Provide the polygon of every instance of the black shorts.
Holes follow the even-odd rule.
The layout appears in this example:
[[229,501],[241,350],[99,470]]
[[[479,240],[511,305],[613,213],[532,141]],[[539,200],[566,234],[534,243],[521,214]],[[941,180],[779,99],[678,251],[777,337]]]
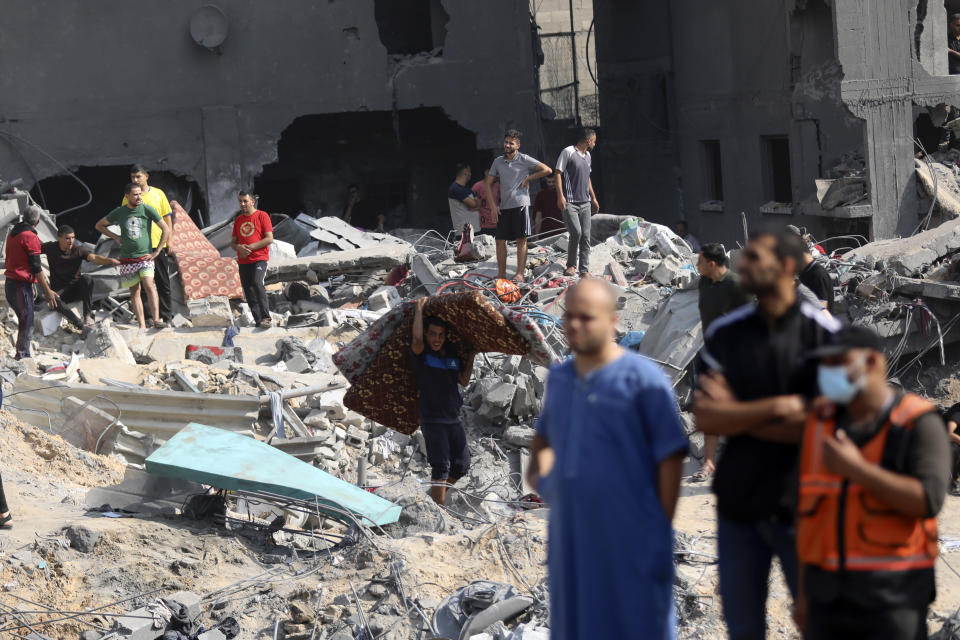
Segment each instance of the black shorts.
[[532,234],[532,228],[529,210],[529,206],[518,207],[505,209],[500,209],[495,235],[495,240],[516,240],[520,238],[525,238]]
[[421,425],[427,451],[427,458],[431,468],[431,480],[437,480],[447,479],[456,480],[467,474],[470,463],[470,451],[463,425],[459,421],[455,423],[434,423],[426,422]]

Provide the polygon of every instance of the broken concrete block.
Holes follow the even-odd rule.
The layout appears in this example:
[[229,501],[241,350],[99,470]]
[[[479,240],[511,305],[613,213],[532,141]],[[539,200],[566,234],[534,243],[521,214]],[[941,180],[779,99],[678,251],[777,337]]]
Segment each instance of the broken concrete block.
[[411,267],[414,274],[430,295],[436,295],[439,288],[440,284],[444,279],[430,261],[423,254],[415,254],[411,262]]
[[665,286],[672,284],[678,277],[683,269],[683,265],[679,259],[674,256],[666,256],[653,271],[650,275],[658,284]]
[[201,633],[198,637],[197,635],[197,640],[227,640],[223,632],[218,629],[212,629]]
[[317,410],[312,410],[303,420],[305,425],[315,430],[329,430],[331,427],[330,421],[326,416],[325,412]]
[[607,268],[611,276],[612,281],[619,286],[625,286],[628,284],[623,270],[619,263],[615,261],[610,261],[607,266]]
[[312,370],[312,367],[305,357],[301,354],[297,354],[285,362],[286,370],[295,373],[301,373]]
[[198,361],[208,365],[223,361],[230,361],[243,364],[242,347],[227,347],[188,345],[185,350],[185,359],[189,360]]
[[224,296],[211,296],[206,298],[187,301],[189,315],[194,327],[226,327],[233,325],[233,317],[228,298]]
[[397,287],[386,285],[375,290],[368,299],[368,309],[372,311],[378,311],[384,309],[391,309],[397,306],[402,302]]
[[36,313],[35,320],[35,325],[45,337],[51,335],[60,329],[63,318],[58,311],[46,309],[41,309]]
[[129,365],[136,365],[135,359],[126,342],[119,332],[113,326],[111,320],[106,320],[92,328],[85,342],[84,347],[87,356],[91,358],[105,357],[118,359]]
[[361,447],[365,445],[370,434],[354,426],[350,426],[346,432],[345,441],[347,445],[354,447]]
[[638,275],[645,276],[655,270],[661,262],[661,259],[647,258],[641,258],[634,260],[633,265],[635,270]]
[[172,319],[171,323],[174,328],[178,328],[191,327],[193,326],[192,322],[181,314],[177,313]]
[[512,404],[517,388],[515,384],[504,382],[499,382],[483,398],[478,413],[482,416],[493,421],[502,420],[506,418]]
[[251,327],[255,326],[255,319],[250,308],[249,304],[244,302],[239,305],[239,310],[240,314],[237,323],[240,327]]

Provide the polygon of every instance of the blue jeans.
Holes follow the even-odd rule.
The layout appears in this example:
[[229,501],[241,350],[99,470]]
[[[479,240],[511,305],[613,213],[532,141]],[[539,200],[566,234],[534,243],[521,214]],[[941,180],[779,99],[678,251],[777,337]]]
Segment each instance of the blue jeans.
[[720,590],[723,611],[731,640],[764,640],[766,625],[765,618],[770,566],[774,554],[779,558],[792,596],[796,599],[797,577],[797,566],[794,525],[780,522],[764,521],[751,523],[735,522],[718,515],[718,543]]
[[30,345],[34,321],[34,287],[32,283],[15,280],[8,278],[5,283],[5,291],[7,302],[14,311],[18,321],[18,329],[16,345],[16,359],[18,360],[30,357]]

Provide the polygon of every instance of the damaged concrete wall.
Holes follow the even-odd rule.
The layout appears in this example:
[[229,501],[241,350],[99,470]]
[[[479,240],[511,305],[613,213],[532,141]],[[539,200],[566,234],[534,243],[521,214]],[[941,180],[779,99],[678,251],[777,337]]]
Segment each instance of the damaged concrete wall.
[[[275,4],[244,0],[221,4],[230,32],[216,52],[194,43],[189,32],[191,15],[206,2],[154,3],[143,0],[121,3],[100,1],[68,6],[46,0],[8,2],[0,33],[0,109],[7,131],[35,144],[67,166],[144,163],[156,169],[194,176],[207,193],[212,221],[223,219],[235,211],[234,188],[251,184],[263,165],[276,159],[276,143],[283,131],[298,115],[438,106],[460,125],[476,133],[478,148],[498,148],[505,125],[536,131],[535,84],[526,6],[506,0],[477,4],[442,2],[448,17],[442,51],[391,58],[380,40],[372,2],[290,0],[279,12]],[[61,166],[29,146],[0,136],[0,175],[32,181],[63,172]]]
[[[676,139],[677,152],[654,143],[655,135],[633,147],[641,158],[630,161],[624,174],[655,163],[680,165],[681,201],[662,187],[649,189],[648,210],[659,210],[652,218],[667,221],[685,216],[700,239],[736,240],[740,237],[739,214],[745,212],[751,225],[791,223],[807,227],[816,234],[855,232],[879,239],[912,232],[922,211],[914,177],[912,104],[933,106],[939,103],[960,105],[960,78],[946,76],[946,12],[942,3],[928,0],[787,0],[780,2],[749,0],[717,4],[678,0],[666,8],[659,3],[644,3],[623,21],[620,2],[597,0],[597,19],[608,14],[627,23],[670,24],[669,33],[658,33],[651,42],[673,41],[659,57],[640,58],[630,47],[652,47],[632,33],[612,30],[598,40],[598,57],[613,69],[632,64],[632,71],[672,73],[672,96],[661,97],[659,87],[634,83],[640,95],[622,112],[604,118],[607,148],[623,147],[650,123],[649,113],[638,107],[645,101],[666,109],[661,140]],[[815,179],[836,177],[831,170],[843,159],[862,155],[868,181],[866,197],[854,204],[824,210],[816,200]],[[771,148],[789,158],[789,189],[783,206],[762,207],[773,199],[771,183],[786,184],[784,175],[770,179]],[[601,82],[601,104],[615,104],[617,84]],[[675,187],[678,181],[661,174],[660,182]],[[612,73],[601,66],[601,78]],[[620,39],[618,46],[604,40]]]
[[673,79],[670,20],[671,8],[669,0],[647,0],[643,2],[616,2],[609,0],[594,0],[597,67],[600,96],[600,119],[603,124],[595,157],[603,159],[603,191],[598,193],[603,211],[618,214],[636,214],[660,223],[678,218],[680,204],[680,176],[675,144],[676,122],[672,103]]

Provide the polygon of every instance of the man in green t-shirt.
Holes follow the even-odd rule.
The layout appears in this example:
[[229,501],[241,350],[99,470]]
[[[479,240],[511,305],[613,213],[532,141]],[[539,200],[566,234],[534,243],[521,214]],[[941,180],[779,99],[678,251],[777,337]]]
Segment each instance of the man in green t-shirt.
[[[153,323],[156,328],[161,329],[166,326],[159,316],[158,294],[154,282],[154,261],[161,247],[165,246],[170,234],[169,228],[160,215],[154,208],[143,203],[141,187],[134,183],[129,183],[125,190],[125,204],[115,209],[96,223],[96,229],[119,244],[121,249],[120,266],[121,285],[130,289],[132,306],[140,328],[146,328],[143,304],[140,296],[141,284],[146,291]],[[157,249],[152,249],[150,230],[151,221],[163,231]],[[117,224],[122,232],[119,236],[108,229],[110,224]]]

